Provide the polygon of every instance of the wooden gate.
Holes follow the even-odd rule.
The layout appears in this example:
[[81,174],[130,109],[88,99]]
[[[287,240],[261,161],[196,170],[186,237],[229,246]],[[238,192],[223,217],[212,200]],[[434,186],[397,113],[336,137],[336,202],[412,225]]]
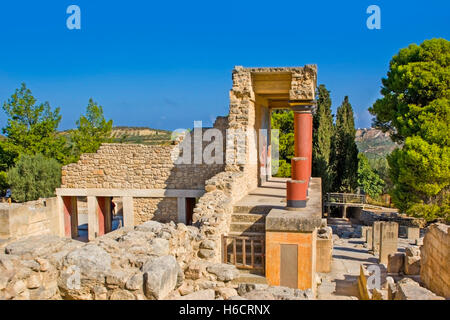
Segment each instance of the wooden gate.
[[228,236],[222,235],[222,241],[223,263],[230,263],[234,265],[239,269],[258,270],[264,273],[265,269],[265,245],[264,236],[259,237],[251,236]]

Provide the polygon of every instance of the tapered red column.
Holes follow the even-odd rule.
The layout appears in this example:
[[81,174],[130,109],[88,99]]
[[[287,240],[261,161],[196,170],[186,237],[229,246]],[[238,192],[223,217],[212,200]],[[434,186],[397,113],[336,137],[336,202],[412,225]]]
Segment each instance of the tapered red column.
[[67,237],[71,237],[73,238],[78,237],[78,225],[77,202],[77,197],[71,196],[63,196],[62,199],[64,218],[64,235]]
[[[309,113],[310,127],[309,131],[310,135],[310,139],[309,152],[309,173],[308,175],[310,180],[312,176],[312,153],[313,149],[312,145],[313,137],[313,117],[312,112]],[[309,179],[308,184],[310,181]]]
[[312,139],[312,114],[310,110],[306,109],[301,111],[294,111],[294,141],[295,155],[291,161],[291,180],[287,181],[287,207],[292,208],[302,208],[306,206],[307,196],[307,192],[311,175]]

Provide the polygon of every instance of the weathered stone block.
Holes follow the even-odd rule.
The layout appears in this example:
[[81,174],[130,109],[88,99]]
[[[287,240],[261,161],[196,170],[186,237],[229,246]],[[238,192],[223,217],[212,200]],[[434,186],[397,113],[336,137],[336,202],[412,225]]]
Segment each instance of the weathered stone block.
[[209,259],[213,258],[215,255],[216,254],[214,250],[208,249],[200,249],[198,253],[198,255],[200,258]]
[[421,287],[418,283],[413,280],[408,278],[404,278],[397,283],[397,290],[394,300],[444,300],[444,298],[438,296],[425,288]]
[[230,281],[238,277],[239,276],[239,272],[235,266],[234,265],[224,264],[215,264],[208,267],[207,266],[207,271],[211,273],[216,275],[218,280],[221,281]]
[[170,292],[176,288],[178,277],[179,267],[175,258],[169,255],[169,256],[158,257],[149,264],[148,264],[143,267],[144,277],[144,286],[146,298],[161,299],[166,297]]
[[417,246],[409,246],[405,248],[405,252],[406,256],[412,257],[415,256],[419,256],[420,258],[420,248]]
[[150,244],[151,244],[152,254],[154,254],[158,256],[161,256],[168,255],[170,251],[169,246],[169,241],[165,239],[157,238],[154,239],[153,238]]
[[420,237],[420,228],[416,227],[408,227],[407,230],[407,238],[410,240],[414,240],[414,241],[419,239]]
[[387,272],[397,274],[403,272],[403,267],[404,263],[405,255],[404,253],[396,252],[398,253],[390,254],[388,255]]
[[177,300],[214,300],[215,298],[215,291],[212,289],[206,289],[208,290],[203,290],[199,291],[180,297],[177,298]]
[[130,291],[118,289],[119,290],[115,290],[111,295],[109,299],[112,300],[134,300],[136,299],[134,295]]
[[225,287],[221,288],[218,288],[216,291],[219,296],[226,300],[227,300],[232,297],[238,295],[237,291],[233,288]]
[[80,268],[81,273],[87,276],[98,277],[96,276],[106,275],[111,269],[111,257],[105,250],[98,246],[94,244],[88,244],[69,253],[65,258],[65,262],[68,267],[72,266],[76,266]]
[[373,227],[369,227],[366,231],[366,242],[367,248],[369,251],[373,251]]
[[397,291],[397,288],[393,278],[392,277],[388,277],[386,278],[387,288],[387,299],[390,300],[394,300],[395,295]]
[[131,290],[138,290],[143,289],[143,273],[139,272],[131,277],[126,283],[126,289]]
[[387,265],[388,259],[389,254],[393,254],[397,251],[398,241],[398,224],[395,222],[382,222],[380,227],[380,231],[379,254],[379,262],[383,264]]
[[196,280],[201,278],[203,273],[206,271],[206,264],[197,260],[193,260],[188,266],[186,270],[185,271],[185,275],[186,279],[189,279]]
[[410,275],[419,275],[420,273],[420,264],[421,260],[420,256],[408,256],[408,254],[405,258],[404,270],[405,274]]
[[380,246],[380,242],[381,224],[384,223],[380,221],[376,221],[373,223],[372,234],[372,246],[373,254],[376,255],[379,253]]

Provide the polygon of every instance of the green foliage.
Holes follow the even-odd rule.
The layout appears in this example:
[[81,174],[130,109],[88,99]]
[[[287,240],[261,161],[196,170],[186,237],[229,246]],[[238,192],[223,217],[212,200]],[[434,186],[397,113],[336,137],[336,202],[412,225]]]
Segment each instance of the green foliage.
[[312,171],[313,177],[322,177],[322,184],[323,192],[331,192],[334,175],[333,169],[330,165],[331,142],[334,133],[333,120],[333,116],[331,110],[331,102],[330,93],[323,84],[318,87],[317,108],[313,118],[313,148]]
[[448,192],[450,181],[450,148],[446,146],[441,147],[436,144],[430,144],[417,136],[407,138],[402,149],[396,149],[388,158],[390,169],[390,176],[394,184],[394,187],[391,193],[392,199],[399,209],[406,210],[415,203],[436,204],[441,203],[442,195]]
[[279,129],[279,168],[278,173],[274,176],[281,177],[290,177],[291,173],[291,167],[290,163],[291,159],[294,155],[294,132],[293,117],[294,119],[293,111],[277,110],[272,113],[271,122],[272,122],[271,127],[274,129]]
[[15,201],[20,202],[35,200],[41,197],[50,197],[54,195],[55,188],[60,187],[61,173],[61,166],[59,162],[54,159],[47,158],[40,154],[32,155],[23,154],[19,158],[15,166],[8,170],[7,175],[7,182],[11,187],[12,197]]
[[[291,164],[286,162],[286,161],[282,159],[278,161],[278,169],[277,173],[272,176],[279,177],[290,177],[291,173]],[[273,169],[273,164],[272,167]]]
[[7,175],[5,171],[0,171],[0,196],[5,194],[6,191],[9,186],[7,180]]
[[384,182],[380,177],[371,167],[367,158],[364,154],[360,153],[358,155],[358,176],[357,180],[359,187],[363,189],[370,197],[375,198],[379,196],[383,192]]
[[5,171],[14,164],[15,153],[14,155],[14,153],[10,151],[6,151],[3,147],[2,144],[6,139],[0,141],[0,171]]
[[[391,60],[387,78],[382,79],[383,86],[381,92],[384,97],[377,100],[369,111],[375,116],[374,125],[384,131],[390,131],[394,141],[403,142],[408,136],[419,135],[426,139],[430,138],[441,141],[443,135],[448,137],[448,123],[442,123],[443,118],[448,117],[448,108],[450,93],[450,42],[444,39],[425,40],[420,46],[413,44],[403,49],[396,55]],[[429,127],[435,126],[434,130]]]
[[337,110],[335,131],[335,135],[332,144],[331,160],[335,174],[333,190],[341,192],[353,192],[357,189],[358,151],[355,141],[355,136],[356,132],[354,124],[354,120],[353,109],[346,95],[342,104]]
[[106,121],[103,112],[103,108],[93,101],[93,99],[90,99],[86,111],[86,115],[82,115],[76,123],[77,125],[77,130],[74,130],[71,134],[71,139],[74,145],[74,153],[76,159],[83,153],[95,153],[102,143],[110,141],[110,138],[113,122],[112,120]]
[[392,58],[389,71],[386,78],[382,80],[383,84],[382,93],[384,97],[378,100],[369,111],[376,116],[374,124],[383,130],[392,132],[392,140],[404,143],[402,148],[393,151],[388,158],[390,169],[389,173],[394,185],[391,194],[393,201],[398,208],[413,215],[428,217],[445,216],[448,209],[448,196],[450,188],[450,131],[449,127],[450,119],[450,42],[444,39],[433,39],[425,41],[419,46],[414,44],[402,50]]
[[406,212],[409,216],[423,218],[427,221],[433,221],[437,219],[441,219],[450,224],[450,197],[447,196],[446,201],[439,205],[433,204],[424,204],[423,202],[417,203],[411,206]]
[[385,194],[389,192],[393,187],[392,181],[389,176],[389,166],[388,162],[386,158],[376,158],[374,159],[368,158],[369,163],[371,167],[374,171],[384,182],[383,194]]
[[7,138],[0,143],[4,152],[15,159],[22,154],[33,155],[37,153],[41,153],[46,156],[56,159],[61,163],[63,163],[67,154],[66,141],[62,136],[58,135],[56,131],[61,119],[60,111],[59,107],[52,111],[48,102],[40,104],[36,104],[36,100],[30,91],[23,82],[21,89],[17,89],[8,101],[3,104],[3,108],[8,117],[6,128],[1,129]]

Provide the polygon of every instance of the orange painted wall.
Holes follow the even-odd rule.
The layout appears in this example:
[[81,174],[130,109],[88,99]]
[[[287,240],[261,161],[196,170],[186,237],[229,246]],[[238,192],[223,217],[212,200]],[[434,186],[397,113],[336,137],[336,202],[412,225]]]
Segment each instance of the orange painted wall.
[[266,231],[266,277],[270,285],[276,286],[280,285],[280,244],[296,244],[298,247],[298,289],[305,290],[311,288],[315,293],[315,280],[316,258],[316,230],[312,233],[298,233],[274,232]]

